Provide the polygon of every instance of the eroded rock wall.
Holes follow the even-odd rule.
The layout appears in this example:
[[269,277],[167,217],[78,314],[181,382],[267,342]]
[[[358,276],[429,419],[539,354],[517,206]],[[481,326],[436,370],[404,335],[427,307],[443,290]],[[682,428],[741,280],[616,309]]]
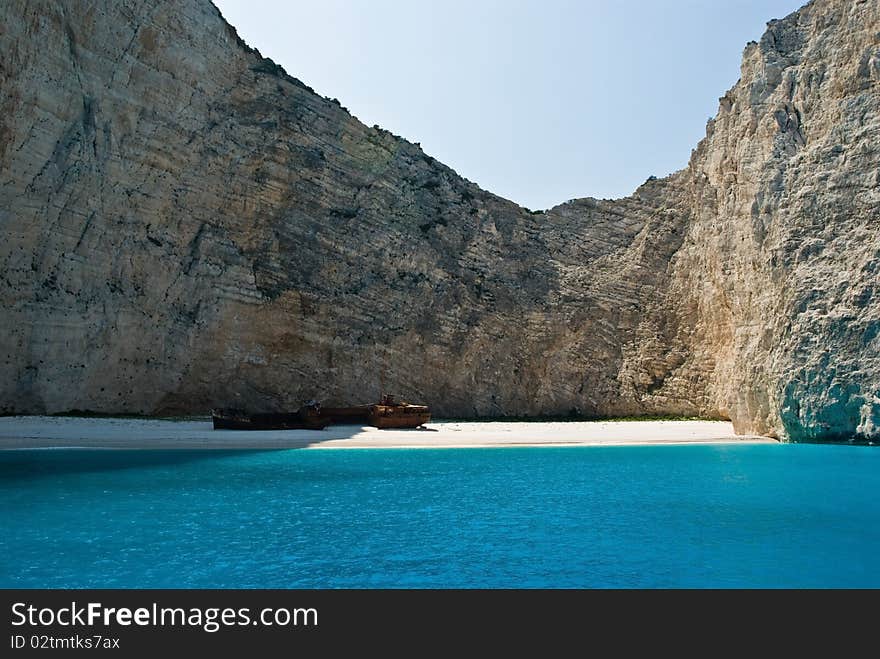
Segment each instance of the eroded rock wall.
[[731,416],[738,431],[773,434],[795,440],[877,435],[880,418],[880,342],[876,339],[880,326],[880,25],[880,5],[875,2],[816,0],[783,20],[771,22],[759,43],[749,44],[744,53],[741,81],[721,99],[719,111],[686,171],[694,216],[689,236],[672,261],[675,272],[672,296],[699,308],[694,324],[698,334],[692,352],[694,361],[712,358],[714,369],[711,398],[716,406]]
[[874,2],[817,1],[770,27],[760,43],[745,48],[742,79],[726,96],[687,168],[665,179],[648,181],[631,197],[617,201],[576,200],[538,214],[487,193],[400,138],[360,123],[335,101],[326,100],[242,43],[208,1],[125,2],[12,0],[0,6],[0,244],[2,314],[0,406],[10,412],[104,411],[205,413],[214,404],[283,409],[312,397],[339,404],[373,398],[382,387],[430,403],[440,415],[629,414],[692,414],[732,418],[738,430],[796,438],[878,432],[878,166],[879,10]]

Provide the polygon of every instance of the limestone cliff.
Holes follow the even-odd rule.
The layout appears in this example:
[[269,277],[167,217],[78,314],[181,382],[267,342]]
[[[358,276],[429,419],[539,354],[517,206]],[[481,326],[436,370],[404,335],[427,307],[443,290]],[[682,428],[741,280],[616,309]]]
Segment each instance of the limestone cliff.
[[277,409],[295,407],[306,397],[337,403],[367,400],[384,388],[421,400],[446,415],[607,414],[694,414],[732,418],[739,432],[762,432],[795,439],[880,434],[880,316],[875,296],[879,290],[880,9],[871,1],[818,0],[770,27],[760,43],[746,47],[742,79],[726,96],[687,168],[666,179],[648,181],[631,197],[616,201],[576,200],[538,214],[487,193],[400,138],[360,123],[335,101],[323,98],[245,45],[208,0],[102,2],[98,0],[13,0],[0,5],[0,218],[2,285],[0,408],[12,413],[68,410],[204,413],[215,404]]
[[692,326],[688,365],[712,364],[710,399],[718,410],[730,416],[738,430],[776,435],[793,439],[876,437],[880,431],[880,221],[880,4],[867,0],[816,0],[783,20],[771,22],[760,42],[746,46],[740,82],[721,99],[718,113],[684,173],[688,183],[682,191],[694,215],[685,243],[670,263],[674,271],[669,310]]

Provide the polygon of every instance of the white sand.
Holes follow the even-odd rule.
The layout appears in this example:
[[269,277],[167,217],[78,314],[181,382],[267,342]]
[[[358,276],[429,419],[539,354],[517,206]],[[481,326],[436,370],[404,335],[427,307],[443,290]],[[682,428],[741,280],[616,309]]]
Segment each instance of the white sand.
[[214,431],[210,421],[200,420],[171,421],[163,420],[39,417],[0,417],[0,449],[80,447],[86,448],[239,449],[322,448],[402,448],[540,446],[587,446],[740,443],[776,443],[771,438],[735,435],[731,423],[711,421],[538,422],[441,422],[427,424],[426,429],[406,430],[386,430],[357,426],[331,426],[321,431],[299,430],[275,431]]

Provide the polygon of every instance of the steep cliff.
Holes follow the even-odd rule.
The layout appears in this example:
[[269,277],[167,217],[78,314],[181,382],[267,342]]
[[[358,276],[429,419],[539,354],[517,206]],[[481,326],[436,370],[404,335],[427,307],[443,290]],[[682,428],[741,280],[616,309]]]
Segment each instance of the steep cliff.
[[866,0],[816,0],[785,19],[771,22],[759,43],[746,46],[740,82],[721,99],[719,111],[686,171],[688,204],[695,214],[685,242],[671,262],[675,273],[670,291],[679,318],[694,319],[689,363],[713,363],[710,397],[715,407],[732,417],[737,430],[778,435],[793,439],[877,437],[880,427],[880,220],[880,4]]
[[208,0],[124,1],[12,1],[0,6],[0,242],[2,312],[0,406],[13,413],[70,410],[203,413],[214,404],[286,409],[309,397],[339,403],[377,396],[380,386],[431,403],[439,414],[695,414],[733,418],[737,430],[798,438],[880,434],[880,319],[875,297],[880,269],[878,158],[880,58],[880,11],[874,2],[817,1],[770,27],[763,39],[745,50],[742,80],[727,94],[688,168],[666,179],[648,181],[631,197],[617,201],[577,200],[537,214],[485,192],[399,137],[361,124],[336,102],[323,98],[242,43]]

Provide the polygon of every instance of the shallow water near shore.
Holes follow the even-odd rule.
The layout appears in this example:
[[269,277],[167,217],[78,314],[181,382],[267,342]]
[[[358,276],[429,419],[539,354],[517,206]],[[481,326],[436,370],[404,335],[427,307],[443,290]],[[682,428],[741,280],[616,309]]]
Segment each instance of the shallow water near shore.
[[221,451],[0,450],[0,587],[134,587],[305,588],[322,587],[880,587],[875,551],[880,542],[880,449],[848,446],[764,444],[558,448]]

